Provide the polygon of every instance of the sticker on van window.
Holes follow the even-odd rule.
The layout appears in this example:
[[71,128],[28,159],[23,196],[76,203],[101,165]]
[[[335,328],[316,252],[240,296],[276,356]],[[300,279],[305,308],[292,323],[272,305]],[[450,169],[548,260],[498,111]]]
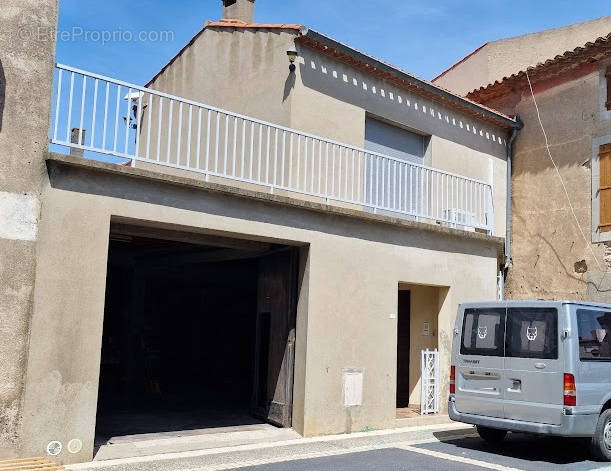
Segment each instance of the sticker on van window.
[[527,327],[527,337],[529,341],[533,341],[537,338],[538,330],[537,332],[537,327]]
[[479,326],[478,329],[478,335],[479,339],[485,339],[487,336],[488,330],[487,326]]

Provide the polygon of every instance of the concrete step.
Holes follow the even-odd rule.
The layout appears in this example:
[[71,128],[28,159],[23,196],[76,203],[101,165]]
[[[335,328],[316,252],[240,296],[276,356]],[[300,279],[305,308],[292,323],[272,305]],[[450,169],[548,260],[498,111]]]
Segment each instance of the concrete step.
[[301,438],[299,434],[293,430],[277,428],[267,424],[253,425],[196,430],[115,437],[110,440],[108,444],[100,447],[93,461],[101,461],[125,458],[200,450],[229,447],[259,443],[270,443]]
[[[268,463],[276,463],[322,456],[330,456],[367,450],[391,448],[407,444],[427,443],[467,436],[474,436],[475,431],[472,426],[455,423],[421,426],[415,426],[321,437],[302,438],[292,430],[256,431],[210,433],[205,435],[215,440],[207,441],[203,435],[163,438],[157,444],[154,439],[131,443],[131,450],[123,449],[130,458],[118,458],[102,460],[101,454],[93,462],[66,466],[72,471],[124,471],[145,470],[182,471],[210,471],[231,470]],[[108,445],[108,447],[122,447],[126,444]],[[139,456],[134,453],[150,453]],[[180,443],[186,440],[188,444]],[[193,451],[178,451],[189,449]]]

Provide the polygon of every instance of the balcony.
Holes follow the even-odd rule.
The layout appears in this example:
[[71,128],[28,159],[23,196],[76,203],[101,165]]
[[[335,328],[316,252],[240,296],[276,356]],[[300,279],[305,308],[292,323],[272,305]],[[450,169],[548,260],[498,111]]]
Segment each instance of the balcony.
[[253,185],[270,193],[283,192],[293,197],[319,199],[331,204],[346,205],[370,212],[381,213],[444,226],[493,234],[493,214],[492,188],[489,183],[405,161],[185,99],[62,65],[56,65],[50,141],[52,149],[68,149],[71,154],[88,158],[168,172],[189,172],[206,180],[215,179],[234,185]]

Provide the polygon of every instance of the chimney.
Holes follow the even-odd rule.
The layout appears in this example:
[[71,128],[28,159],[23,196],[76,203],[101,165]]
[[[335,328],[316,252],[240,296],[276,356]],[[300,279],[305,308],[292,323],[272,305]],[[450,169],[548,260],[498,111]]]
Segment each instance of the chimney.
[[223,6],[223,11],[222,20],[237,20],[246,23],[252,23],[254,18],[254,4],[255,0],[222,0]]

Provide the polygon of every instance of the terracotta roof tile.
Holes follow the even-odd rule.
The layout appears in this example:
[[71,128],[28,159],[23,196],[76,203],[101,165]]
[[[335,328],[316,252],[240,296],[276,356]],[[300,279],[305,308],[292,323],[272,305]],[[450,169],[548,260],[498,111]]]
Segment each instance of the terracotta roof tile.
[[611,32],[608,35],[600,37],[584,45],[571,50],[518,72],[475,90],[467,94],[467,97],[476,101],[484,101],[501,96],[509,92],[518,87],[526,85],[526,71],[532,82],[548,79],[561,74],[589,62],[594,62],[611,55]]
[[213,22],[207,22],[205,26],[208,27],[225,27],[249,29],[279,29],[300,30],[304,28],[302,25],[294,24],[276,24],[254,23],[248,23],[238,20],[230,20],[226,19]]

